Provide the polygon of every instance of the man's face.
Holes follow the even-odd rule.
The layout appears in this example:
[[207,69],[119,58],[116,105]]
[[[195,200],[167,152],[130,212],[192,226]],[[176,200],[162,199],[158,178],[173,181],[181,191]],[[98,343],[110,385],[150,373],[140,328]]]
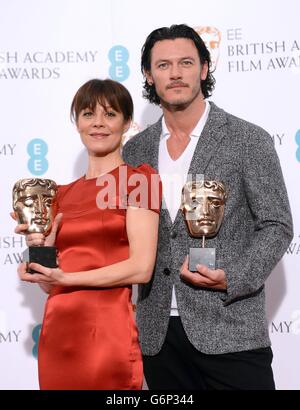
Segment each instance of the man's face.
[[145,74],[149,85],[154,83],[157,95],[158,93],[162,106],[175,107],[183,107],[188,106],[197,98],[203,99],[201,88],[201,80],[205,80],[208,68],[206,64],[201,67],[199,55],[197,49],[192,40],[183,38],[179,38],[172,40],[163,40],[155,43],[151,51],[151,71]]
[[185,186],[182,198],[182,211],[184,215],[191,235],[195,237],[210,237],[216,235],[221,225],[224,216],[225,200],[225,195],[224,191],[210,187],[211,188],[202,185],[200,188],[194,184]]
[[18,223],[26,224],[30,225],[26,233],[40,233],[47,234],[51,228],[52,222],[55,216],[56,210],[56,202],[53,191],[39,185],[25,187],[25,189],[19,192],[18,198],[14,206],[14,209],[17,215]]

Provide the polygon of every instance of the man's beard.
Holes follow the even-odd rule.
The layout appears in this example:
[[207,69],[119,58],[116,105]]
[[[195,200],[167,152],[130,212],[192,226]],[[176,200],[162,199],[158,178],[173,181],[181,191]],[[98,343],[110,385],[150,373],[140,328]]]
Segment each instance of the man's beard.
[[199,85],[199,87],[197,91],[189,98],[190,97],[181,97],[183,98],[178,97],[178,99],[170,102],[168,102],[162,99],[160,100],[161,106],[162,106],[171,111],[182,111],[186,109],[199,95],[201,92],[201,85]]

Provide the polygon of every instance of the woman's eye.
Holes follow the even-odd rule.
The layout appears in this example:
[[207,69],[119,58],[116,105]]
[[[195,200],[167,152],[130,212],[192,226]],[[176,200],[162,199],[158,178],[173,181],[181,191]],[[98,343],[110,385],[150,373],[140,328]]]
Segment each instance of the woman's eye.
[[93,112],[89,111],[87,111],[82,114],[82,115],[87,118],[91,117],[93,114]]
[[106,116],[109,117],[115,117],[116,116],[115,112],[111,111],[107,111],[109,112],[106,112]]

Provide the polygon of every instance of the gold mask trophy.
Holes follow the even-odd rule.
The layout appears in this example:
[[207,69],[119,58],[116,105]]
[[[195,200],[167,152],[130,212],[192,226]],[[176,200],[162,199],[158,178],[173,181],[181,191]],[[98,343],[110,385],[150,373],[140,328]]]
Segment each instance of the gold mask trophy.
[[202,248],[190,248],[189,253],[189,271],[196,272],[196,265],[201,264],[205,265],[211,269],[215,269],[215,248],[205,248],[205,237],[209,238],[215,236],[218,232],[224,217],[224,210],[227,197],[225,186],[221,182],[212,180],[203,180],[189,181],[183,186],[182,193],[181,210],[185,219],[190,235],[197,238],[202,238]]
[[[57,212],[57,203],[56,198],[57,190],[57,186],[55,182],[49,179],[32,178],[30,179],[22,179],[16,182],[13,188],[13,206],[18,224],[28,224],[28,229],[23,233],[27,234],[36,233],[43,233],[46,237],[51,230],[53,221]],[[57,252],[55,247],[51,246],[31,246],[23,252],[23,261],[28,263],[35,262],[51,268],[57,267],[56,260]],[[29,269],[30,274],[35,272]]]

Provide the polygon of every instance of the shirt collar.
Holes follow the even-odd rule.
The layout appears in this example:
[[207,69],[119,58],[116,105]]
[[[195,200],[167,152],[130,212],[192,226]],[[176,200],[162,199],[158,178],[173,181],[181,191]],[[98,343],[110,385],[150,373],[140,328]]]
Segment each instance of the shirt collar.
[[[203,114],[199,120],[195,127],[192,131],[190,135],[192,137],[198,137],[200,136],[205,124],[209,114],[210,109],[210,105],[207,101],[203,101],[205,102],[205,109]],[[161,139],[163,139],[170,136],[170,133],[167,127],[164,116],[162,118],[162,128]]]

